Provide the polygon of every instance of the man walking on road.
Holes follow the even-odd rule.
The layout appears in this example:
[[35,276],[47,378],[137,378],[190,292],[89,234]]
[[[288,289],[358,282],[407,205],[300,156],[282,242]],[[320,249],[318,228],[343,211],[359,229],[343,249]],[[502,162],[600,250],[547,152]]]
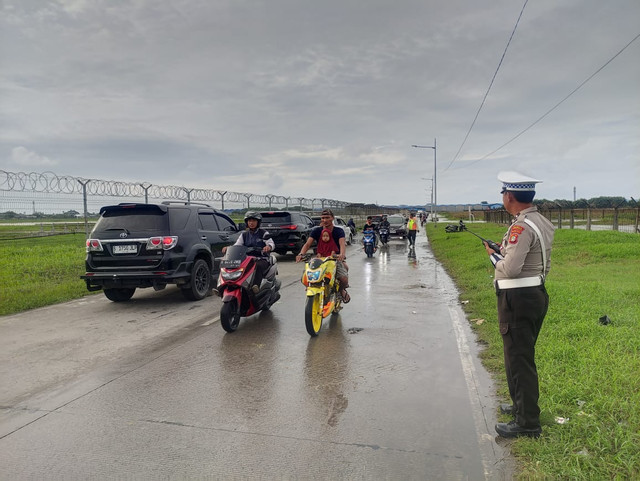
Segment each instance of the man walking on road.
[[538,375],[535,360],[535,345],[550,302],[544,283],[549,267],[554,228],[550,221],[543,217],[532,204],[535,193],[535,184],[541,182],[516,172],[501,172],[497,178],[503,183],[502,193],[504,208],[515,217],[503,238],[500,252],[495,252],[485,242],[485,247],[495,268],[495,285],[496,289],[499,327],[502,336],[505,368],[509,391],[513,404],[501,406],[501,412],[515,415],[515,419],[508,423],[497,423],[495,429],[500,436],[510,438],[521,436],[537,437],[541,434]]
[[409,242],[409,246],[415,246],[416,235],[418,227],[416,219],[416,214],[411,211],[410,217],[407,223],[407,238]]

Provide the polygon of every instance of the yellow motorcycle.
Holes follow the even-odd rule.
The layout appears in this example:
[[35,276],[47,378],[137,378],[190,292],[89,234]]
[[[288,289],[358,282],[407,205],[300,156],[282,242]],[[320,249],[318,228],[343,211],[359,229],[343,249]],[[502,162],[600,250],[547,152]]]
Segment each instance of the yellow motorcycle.
[[305,267],[301,281],[306,287],[305,320],[306,329],[310,336],[317,336],[322,326],[322,320],[331,314],[339,312],[342,308],[342,299],[339,293],[340,289],[339,281],[336,277],[336,257],[315,257],[309,260],[310,255],[305,255]]

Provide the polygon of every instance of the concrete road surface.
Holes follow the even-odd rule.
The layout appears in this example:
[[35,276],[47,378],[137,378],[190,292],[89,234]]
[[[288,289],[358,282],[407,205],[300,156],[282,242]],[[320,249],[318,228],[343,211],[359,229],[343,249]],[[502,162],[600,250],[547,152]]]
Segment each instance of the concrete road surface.
[[423,232],[413,253],[404,240],[395,240],[368,260],[357,245],[348,248],[352,300],[339,315],[326,320],[318,338],[309,338],[304,326],[304,289],[299,280],[303,268],[289,256],[279,257],[282,298],[267,312],[242,320],[236,333],[226,334],[218,322],[219,298],[211,297],[199,302],[185,302],[176,288],[158,292],[142,289],[128,303],[113,303],[99,295],[0,319],[0,479],[196,479],[405,479],[458,480],[511,479],[512,466],[505,446],[496,442],[493,428],[497,404],[491,380],[478,362],[476,345],[451,281],[432,255]]

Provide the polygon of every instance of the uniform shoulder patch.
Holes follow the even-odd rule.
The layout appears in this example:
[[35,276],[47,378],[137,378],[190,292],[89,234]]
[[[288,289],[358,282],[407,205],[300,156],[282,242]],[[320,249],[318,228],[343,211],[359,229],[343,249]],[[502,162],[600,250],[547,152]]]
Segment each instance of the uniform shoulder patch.
[[517,233],[511,233],[509,237],[508,242],[511,244],[515,244],[517,243],[519,234]]
[[512,234],[516,234],[516,235],[520,234],[524,231],[524,227],[520,225],[515,225],[511,227],[510,233]]

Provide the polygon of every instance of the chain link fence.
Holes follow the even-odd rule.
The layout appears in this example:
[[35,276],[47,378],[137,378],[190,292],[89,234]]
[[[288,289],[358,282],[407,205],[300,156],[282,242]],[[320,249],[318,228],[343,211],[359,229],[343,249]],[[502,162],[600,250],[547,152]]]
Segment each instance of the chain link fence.
[[[324,198],[289,197],[271,194],[259,194],[177,186],[95,179],[58,175],[52,172],[36,173],[12,172],[0,170],[0,213],[5,220],[28,218],[38,224],[40,235],[49,235],[60,230],[64,232],[81,230],[88,234],[90,226],[97,217],[101,206],[125,202],[138,203],[158,203],[165,201],[203,202],[217,209],[228,211],[239,210],[298,210],[312,213],[329,207],[337,215],[363,220],[366,216],[384,212],[397,212],[401,209],[383,207],[373,204],[362,204]],[[68,219],[54,226],[50,218],[59,216]],[[78,223],[69,222],[68,218],[78,218]]]

